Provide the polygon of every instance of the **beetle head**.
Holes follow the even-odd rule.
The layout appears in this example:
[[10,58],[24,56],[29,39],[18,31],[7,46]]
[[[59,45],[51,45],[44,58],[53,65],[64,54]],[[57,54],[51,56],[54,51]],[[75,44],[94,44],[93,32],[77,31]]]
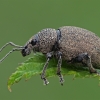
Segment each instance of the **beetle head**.
[[25,45],[24,49],[21,50],[22,56],[25,57],[25,56],[30,54],[31,52],[31,50],[26,46]]
[[31,52],[32,49],[33,51],[35,44],[36,46],[37,40],[35,39],[31,39],[33,40],[29,40],[31,41],[27,43],[21,51],[22,56],[24,57],[30,54]]

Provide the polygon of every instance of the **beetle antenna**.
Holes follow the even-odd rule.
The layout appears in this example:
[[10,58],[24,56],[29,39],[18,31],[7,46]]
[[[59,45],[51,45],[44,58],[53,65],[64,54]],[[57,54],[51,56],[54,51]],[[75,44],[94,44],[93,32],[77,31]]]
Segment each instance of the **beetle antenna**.
[[19,51],[23,49],[24,48],[14,48],[6,54],[0,61],[0,63],[10,54],[15,51]]
[[12,42],[9,42],[5,44],[0,50],[0,52],[6,47],[9,45],[19,48],[23,48],[23,46],[21,46],[17,45]]

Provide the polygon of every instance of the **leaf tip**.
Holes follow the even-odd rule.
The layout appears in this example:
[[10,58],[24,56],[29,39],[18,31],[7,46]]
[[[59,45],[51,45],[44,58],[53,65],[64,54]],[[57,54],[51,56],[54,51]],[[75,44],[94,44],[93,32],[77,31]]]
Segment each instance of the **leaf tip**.
[[11,92],[12,92],[11,88],[12,87],[8,86],[8,90]]

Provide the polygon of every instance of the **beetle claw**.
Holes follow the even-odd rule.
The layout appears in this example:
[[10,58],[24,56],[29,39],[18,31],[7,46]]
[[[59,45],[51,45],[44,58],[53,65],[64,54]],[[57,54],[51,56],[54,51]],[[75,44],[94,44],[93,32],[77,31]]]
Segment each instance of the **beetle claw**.
[[60,78],[59,76],[60,80],[61,85],[63,85],[64,81],[62,74]]
[[42,81],[44,81],[44,85],[48,85],[49,83],[50,82],[46,79],[44,80]]

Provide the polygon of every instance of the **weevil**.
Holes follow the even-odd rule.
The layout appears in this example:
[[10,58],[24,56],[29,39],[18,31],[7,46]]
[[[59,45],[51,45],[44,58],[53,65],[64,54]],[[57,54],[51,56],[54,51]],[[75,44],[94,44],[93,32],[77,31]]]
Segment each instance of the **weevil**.
[[14,51],[21,51],[22,56],[24,57],[30,54],[32,52],[30,51],[36,52],[40,52],[46,55],[47,60],[45,64],[44,65],[41,75],[41,79],[42,79],[45,85],[46,85],[49,83],[45,76],[46,70],[48,66],[49,61],[54,57],[57,59],[58,59],[57,70],[57,72],[56,72],[59,78],[61,85],[63,85],[64,79],[63,80],[63,75],[61,74],[61,70],[62,60],[64,60],[67,62],[74,63],[78,63],[87,64],[85,65],[89,68],[89,72],[92,73],[98,73],[96,69],[95,69],[96,67],[100,68],[100,38],[94,33],[88,30],[81,28],[73,26],[63,26],[56,30],[57,29],[47,28],[40,31],[29,39],[29,40],[24,46],[20,46],[15,44],[12,42],[10,42],[4,45],[0,50],[0,53],[7,45],[11,45],[17,48],[14,48],[1,59],[0,62],[2,62],[8,55]]

